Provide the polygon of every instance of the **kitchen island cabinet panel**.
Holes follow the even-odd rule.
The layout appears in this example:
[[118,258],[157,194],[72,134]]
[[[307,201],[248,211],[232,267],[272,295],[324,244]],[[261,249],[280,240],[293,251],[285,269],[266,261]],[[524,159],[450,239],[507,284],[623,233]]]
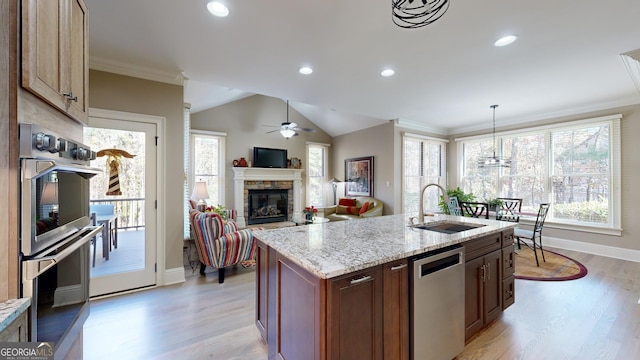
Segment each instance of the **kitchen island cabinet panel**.
[[403,360],[408,360],[410,351],[409,344],[409,331],[410,327],[409,318],[409,268],[407,259],[397,260],[383,266],[383,289],[384,293],[383,300],[383,315],[384,359]]
[[502,286],[501,267],[502,265],[501,248],[483,256],[470,260],[465,263],[465,339],[467,340],[477,333],[486,325],[500,316],[502,312]]
[[270,250],[269,257],[275,259],[276,274],[275,289],[275,308],[272,312],[274,319],[269,314],[268,325],[269,359],[275,358],[288,360],[303,359],[324,359],[324,336],[326,325],[322,319],[326,319],[325,307],[326,280],[318,279],[285,257]]
[[382,324],[383,316],[383,295],[382,291],[383,283],[381,265],[372,268],[330,280],[328,299],[328,314],[329,327],[327,344],[330,359],[355,359],[359,358],[377,360],[383,360]]
[[432,222],[450,221],[485,225],[468,231],[450,234],[427,231],[408,226],[405,215],[392,215],[354,221],[349,223],[349,231],[345,231],[343,223],[316,224],[272,230],[255,230],[254,235],[258,245],[256,276],[256,324],[267,341],[269,350],[269,359],[377,359],[408,360],[411,349],[411,279],[408,259],[433,251],[461,243],[470,253],[478,255],[467,263],[466,321],[475,316],[476,322],[471,326],[474,333],[481,330],[486,324],[501,313],[503,304],[502,233],[510,231],[516,224],[479,219],[470,219],[444,215],[435,217]]
[[263,339],[267,342],[268,314],[267,307],[268,301],[267,297],[269,284],[268,277],[269,273],[268,268],[269,268],[268,247],[262,243],[258,242],[256,254],[256,307],[255,311],[256,325]]

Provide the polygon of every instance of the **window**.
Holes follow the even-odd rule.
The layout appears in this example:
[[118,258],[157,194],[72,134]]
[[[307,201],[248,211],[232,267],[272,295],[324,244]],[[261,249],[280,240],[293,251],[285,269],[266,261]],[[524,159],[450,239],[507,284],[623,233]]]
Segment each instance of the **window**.
[[327,178],[327,170],[328,166],[327,162],[328,154],[328,144],[307,143],[307,191],[306,193],[307,205],[312,205],[318,207],[322,207],[325,205],[323,187],[328,179]]
[[535,215],[540,203],[548,202],[552,205],[546,221],[568,224],[618,229],[620,225],[620,141],[619,126],[620,114],[606,117],[496,134],[496,154],[512,159],[511,168],[477,168],[477,159],[490,153],[493,145],[490,136],[458,139],[461,159],[461,188],[466,192],[472,192],[480,201],[498,197],[523,198],[523,212]]
[[207,187],[209,198],[205,200],[208,206],[215,205],[224,204],[224,144],[225,134],[191,130],[191,137],[191,169],[189,185],[192,189],[196,181],[204,181]]
[[[405,133],[403,137],[403,172],[402,176],[404,183],[402,191],[403,207],[404,213],[413,213],[418,212],[421,191],[424,186],[431,183],[436,183],[446,189],[446,140],[444,140]],[[424,203],[425,211],[438,212],[441,192],[434,188],[435,191],[429,191],[425,194]]]

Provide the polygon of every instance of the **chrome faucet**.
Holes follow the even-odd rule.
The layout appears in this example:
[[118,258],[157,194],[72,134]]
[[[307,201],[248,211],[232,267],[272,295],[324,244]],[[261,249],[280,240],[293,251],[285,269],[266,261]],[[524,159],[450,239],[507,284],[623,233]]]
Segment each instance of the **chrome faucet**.
[[424,193],[427,188],[431,186],[435,186],[441,190],[445,205],[448,205],[449,201],[449,199],[446,191],[443,187],[438,184],[434,183],[431,183],[424,186],[421,191],[420,196],[419,208],[419,212],[418,216],[419,222],[424,222],[424,208],[423,210],[424,202]]

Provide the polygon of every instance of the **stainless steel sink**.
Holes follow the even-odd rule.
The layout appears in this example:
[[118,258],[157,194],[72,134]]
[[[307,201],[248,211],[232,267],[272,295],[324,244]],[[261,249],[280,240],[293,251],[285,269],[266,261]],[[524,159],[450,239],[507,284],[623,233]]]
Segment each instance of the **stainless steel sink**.
[[487,225],[482,224],[470,224],[466,223],[446,222],[440,223],[430,223],[414,225],[411,227],[424,230],[432,231],[449,234],[456,233],[473,229],[485,226]]

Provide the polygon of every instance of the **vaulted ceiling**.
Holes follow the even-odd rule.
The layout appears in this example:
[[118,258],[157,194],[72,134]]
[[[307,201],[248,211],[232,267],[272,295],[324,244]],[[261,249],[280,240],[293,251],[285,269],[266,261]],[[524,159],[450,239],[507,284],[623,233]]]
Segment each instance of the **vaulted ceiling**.
[[[89,11],[89,43],[91,68],[120,72],[138,72],[140,76],[179,80],[185,76],[185,99],[196,112],[253,94],[261,94],[291,101],[291,105],[332,136],[338,135],[397,119],[443,134],[490,128],[491,104],[498,104],[497,125],[531,121],[550,117],[640,103],[640,95],[619,55],[640,48],[640,0],[546,0],[526,1],[518,0],[452,1],[448,11],[436,23],[417,29],[402,29],[391,21],[391,0],[225,0],[231,14],[220,19],[207,12],[204,0],[161,1],[151,0],[86,0]],[[509,46],[495,47],[493,42],[505,34],[516,34],[519,40]],[[297,73],[300,66],[311,66],[315,71],[308,76]],[[395,70],[395,76],[381,77],[380,71],[389,67]]]

